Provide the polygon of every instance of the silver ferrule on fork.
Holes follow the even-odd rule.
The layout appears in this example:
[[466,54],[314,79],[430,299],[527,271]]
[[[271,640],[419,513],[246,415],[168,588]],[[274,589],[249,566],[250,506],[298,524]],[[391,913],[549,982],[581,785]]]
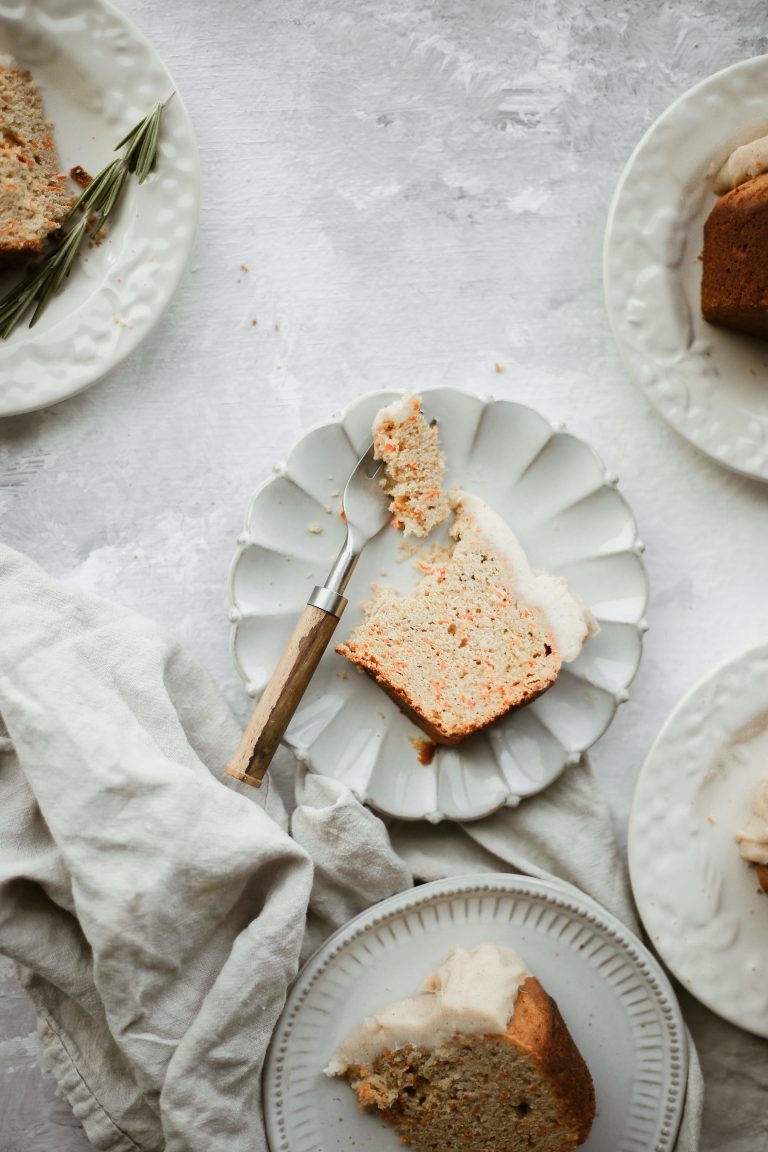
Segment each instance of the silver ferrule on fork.
[[342,594],[346,587],[359,557],[359,550],[355,549],[350,528],[348,527],[345,543],[334,564],[323,586],[315,586],[307,604],[315,606],[340,618],[347,604],[347,600]]

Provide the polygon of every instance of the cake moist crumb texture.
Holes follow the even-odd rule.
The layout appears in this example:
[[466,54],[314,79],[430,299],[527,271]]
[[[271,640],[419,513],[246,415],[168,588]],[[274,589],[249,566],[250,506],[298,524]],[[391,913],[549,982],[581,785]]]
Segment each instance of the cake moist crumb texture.
[[[455,744],[516,707],[530,702],[554,683],[564,658],[573,659],[597,627],[586,606],[559,578],[532,571],[517,540],[501,519],[478,498],[459,495],[456,499],[457,515],[450,532],[456,542],[447,560],[421,565],[426,574],[404,597],[392,589],[376,587],[364,620],[336,650],[371,674],[409,716],[438,744]],[[520,593],[519,588],[547,603],[547,613]]]
[[716,202],[704,226],[704,234],[701,303],[703,316],[709,323],[763,337],[768,336],[768,174],[763,174],[737,186]]
[[52,126],[45,118],[41,97],[29,73],[21,69],[0,67],[0,255],[40,253],[49,235],[58,229],[73,201],[66,184],[66,176],[59,171]]
[[421,410],[421,398],[408,393],[404,398],[382,409],[375,418],[373,428],[375,458],[384,462],[385,475],[381,485],[391,498],[390,510],[393,514],[393,525],[407,535],[424,536],[449,516],[450,506],[441,484],[446,470],[444,458],[440,449],[438,428],[429,424]]
[[[587,1139],[595,1113],[595,1093],[590,1073],[555,1004],[535,977],[528,975],[517,993],[506,1028],[501,1032],[473,1033],[457,1032],[435,1045],[409,1044],[376,1052],[364,1063],[333,1060],[327,1071],[345,1079],[355,1093],[360,1108],[378,1115],[396,1128],[402,1142],[421,1152],[571,1152]],[[383,1017],[401,1010],[414,1013],[417,1025],[421,997],[384,1010]],[[354,1036],[341,1047],[354,1051]],[[365,1039],[360,1052],[366,1053]]]

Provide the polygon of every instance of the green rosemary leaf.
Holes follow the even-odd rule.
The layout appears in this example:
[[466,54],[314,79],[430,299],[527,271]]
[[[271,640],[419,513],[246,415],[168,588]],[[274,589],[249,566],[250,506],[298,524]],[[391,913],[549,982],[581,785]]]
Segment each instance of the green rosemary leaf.
[[152,112],[138,128],[125,154],[126,163],[130,172],[136,174],[140,183],[144,182],[155,163],[160,125],[163,109],[163,105],[158,103]]
[[35,295],[36,306],[28,327],[34,327],[50,299],[60,288],[64,280],[69,274],[87,230],[87,218],[83,217],[67,235],[63,242],[59,245],[46,265],[45,275]]
[[122,163],[119,167],[115,168],[109,182],[98,204],[94,206],[94,211],[98,210],[99,214],[92,226],[91,230],[94,236],[98,233],[117,202],[129,175],[128,168]]
[[70,210],[69,216],[74,215],[78,210],[82,210],[86,215],[93,212],[100,212],[111,187],[114,181],[125,168],[125,161],[120,158],[112,161],[97,174],[79,196]]

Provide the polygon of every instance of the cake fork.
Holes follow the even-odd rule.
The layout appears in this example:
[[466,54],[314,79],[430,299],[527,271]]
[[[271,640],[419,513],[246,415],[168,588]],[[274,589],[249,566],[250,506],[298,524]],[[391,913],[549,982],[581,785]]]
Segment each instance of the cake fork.
[[354,469],[345,487],[342,498],[342,515],[346,524],[345,542],[324,584],[315,587],[270,680],[260,698],[227,771],[230,776],[259,788],[284,733],[298,706],[347,604],[347,600],[343,595],[363,547],[389,521],[388,501],[379,482],[383,464],[375,458],[372,443]]

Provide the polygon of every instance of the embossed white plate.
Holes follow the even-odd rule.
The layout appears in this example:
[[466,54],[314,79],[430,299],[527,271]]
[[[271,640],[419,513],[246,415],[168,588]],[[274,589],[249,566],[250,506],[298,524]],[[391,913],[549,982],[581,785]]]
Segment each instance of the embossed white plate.
[[751,815],[751,803],[758,781],[768,770],[768,644],[763,644],[720,666],[692,689],[670,715],[652,747],[638,780],[629,823],[629,866],[636,903],[655,949],[687,990],[720,1016],[751,1032],[768,1038],[768,981],[766,977],[766,950],[768,943],[768,898],[759,887],[754,870],[743,861],[733,837]]
[[716,200],[707,174],[716,171],[734,147],[768,132],[768,55],[742,62],[704,80],[673,103],[639,143],[622,174],[609,213],[604,246],[604,286],[608,315],[621,354],[634,379],[658,412],[692,444],[726,466],[760,479],[768,480],[768,342],[706,324],[700,310],[701,262],[704,222]]
[[322,1071],[340,1040],[364,1018],[393,1000],[414,994],[451,948],[489,941],[515,948],[555,1000],[592,1074],[598,1111],[589,1139],[582,1147],[589,1152],[667,1152],[673,1147],[681,1113],[687,1073],[687,1040],[680,1012],[667,979],[652,956],[617,920],[574,890],[519,876],[488,874],[438,881],[398,895],[364,912],[329,939],[304,967],[294,985],[272,1040],[265,1068],[264,1089],[267,1129],[272,1152],[313,1152],[317,1150],[393,1152],[401,1146],[393,1130],[359,1111],[352,1092],[343,1082],[327,1078]]
[[[31,330],[24,320],[7,341],[0,343],[0,417],[44,407],[81,391],[121,361],[149,333],[173,295],[191,251],[197,224],[199,190],[198,158],[191,124],[178,91],[164,113],[157,167],[141,187],[131,181],[108,229],[108,237],[97,247],[82,252],[65,287]],[[42,93],[48,118],[53,121],[62,171],[79,164],[93,175],[112,158],[115,145],[160,100],[166,100],[174,89],[173,81],[154,51],[135,26],[106,0],[0,0],[0,59],[9,57],[31,71]],[[0,275],[0,296],[9,288],[14,278],[6,272]]]
[[[315,771],[344,780],[362,800],[397,818],[473,820],[543,789],[600,737],[626,693],[639,662],[647,586],[632,514],[594,452],[580,440],[551,426],[533,410],[516,403],[488,400],[452,388],[424,391],[425,411],[438,419],[449,471],[447,479],[482,497],[512,525],[534,566],[564,576],[591,607],[602,628],[545,694],[455,748],[438,748],[431,764],[421,764],[415,742],[424,736],[371,679],[329,648],[286,735],[286,743]],[[250,694],[260,695],[314,585],[323,583],[345,537],[338,511],[340,493],[355,463],[370,442],[373,416],[397,394],[383,391],[358,399],[341,417],[306,434],[253,499],[229,578],[234,660]],[[402,536],[387,526],[366,546],[347,592],[349,604],[336,636],[346,636],[361,618],[360,605],[376,581],[407,589],[419,578],[401,547]]]

